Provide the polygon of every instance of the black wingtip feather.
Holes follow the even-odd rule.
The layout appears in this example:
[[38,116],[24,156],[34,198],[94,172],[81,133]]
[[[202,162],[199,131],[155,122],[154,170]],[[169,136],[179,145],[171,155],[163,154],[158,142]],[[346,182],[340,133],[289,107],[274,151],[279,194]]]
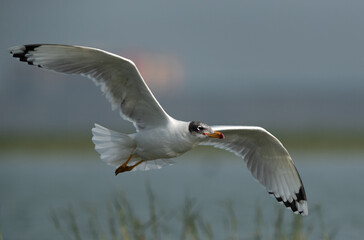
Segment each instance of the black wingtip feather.
[[[43,44],[31,44],[29,45],[24,45],[24,48],[26,49],[22,49],[22,52],[13,53],[13,51],[10,51],[10,53],[14,58],[18,58],[21,61],[26,62],[30,65],[34,65],[34,64],[31,60],[30,62],[27,56],[26,56],[30,51],[34,51],[37,48]],[[40,68],[40,65],[39,66]]]
[[34,51],[35,48],[37,48],[43,44],[30,44],[28,45],[24,45],[25,49],[24,53],[25,52]]
[[[303,201],[301,200],[307,201],[307,200],[304,188],[305,187],[301,186],[298,193],[296,193],[296,198],[298,199],[291,202],[287,201],[282,201],[284,200],[280,197],[274,197],[276,198],[278,202],[284,202],[282,203],[286,206],[284,207],[291,208],[291,209],[293,212],[297,212],[298,210],[296,205],[296,201],[297,202]],[[274,192],[269,192],[269,194],[271,194],[275,196]],[[299,214],[301,214],[304,212],[300,211],[299,210]]]
[[300,188],[299,192],[300,193],[296,194],[297,198],[298,201],[303,200],[307,200],[306,194],[304,189],[303,184]]

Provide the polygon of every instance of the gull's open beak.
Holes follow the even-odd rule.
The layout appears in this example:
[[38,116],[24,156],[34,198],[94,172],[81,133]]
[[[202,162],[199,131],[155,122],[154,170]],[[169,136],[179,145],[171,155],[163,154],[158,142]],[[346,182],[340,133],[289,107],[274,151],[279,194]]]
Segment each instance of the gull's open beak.
[[209,133],[204,133],[204,135],[206,135],[212,138],[216,138],[223,139],[226,137],[220,132],[214,131],[215,132],[211,134]]

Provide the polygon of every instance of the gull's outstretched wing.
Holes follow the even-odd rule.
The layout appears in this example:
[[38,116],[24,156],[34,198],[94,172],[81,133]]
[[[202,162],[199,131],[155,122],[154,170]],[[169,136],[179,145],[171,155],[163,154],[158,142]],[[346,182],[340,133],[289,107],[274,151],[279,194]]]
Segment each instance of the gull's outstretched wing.
[[101,86],[101,90],[106,94],[107,99],[111,102],[113,110],[119,107],[121,108],[121,115],[126,119],[134,123],[137,129],[142,129],[151,126],[159,125],[165,123],[169,117],[157,101],[144,81],[137,68],[134,63],[130,60],[108,52],[93,48],[77,46],[50,44],[33,44],[29,45],[16,46],[9,49],[10,53],[16,58],[29,64],[43,68],[69,74],[79,74],[91,78],[96,84]]
[[225,139],[221,140],[214,138],[210,138],[202,142],[201,145],[209,145],[232,152],[238,156],[242,157],[246,163],[248,168],[252,174],[261,184],[265,186],[269,193],[274,195],[279,202],[283,202],[286,207],[291,208],[293,212],[303,215],[307,215],[308,211],[306,194],[299,174],[289,154],[280,141],[264,129],[259,127],[233,126],[212,126],[212,130],[224,133]]

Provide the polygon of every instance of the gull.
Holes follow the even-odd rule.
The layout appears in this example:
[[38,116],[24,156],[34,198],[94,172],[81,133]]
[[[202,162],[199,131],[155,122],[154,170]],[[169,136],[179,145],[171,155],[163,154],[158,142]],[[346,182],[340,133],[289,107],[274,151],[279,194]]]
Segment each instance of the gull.
[[171,164],[170,158],[174,158],[190,150],[198,145],[208,145],[231,152],[242,158],[253,176],[257,180],[280,202],[295,213],[303,215],[308,215],[307,200],[304,187],[299,174],[288,152],[279,140],[263,128],[250,126],[211,126],[198,121],[183,121],[177,120],[168,115],[158,102],[144,81],[136,66],[131,60],[99,49],[80,46],[53,44],[32,44],[12,47],[9,50],[13,57],[34,66],[67,74],[80,74],[93,80],[96,85],[100,86],[102,91],[111,104],[113,110],[120,108],[120,113],[123,118],[133,123],[136,129],[136,133],[126,134],[111,130],[96,124],[92,131],[93,135],[92,140],[95,145],[95,149],[100,155],[101,160],[108,164],[116,167],[115,174],[135,170],[147,170]]

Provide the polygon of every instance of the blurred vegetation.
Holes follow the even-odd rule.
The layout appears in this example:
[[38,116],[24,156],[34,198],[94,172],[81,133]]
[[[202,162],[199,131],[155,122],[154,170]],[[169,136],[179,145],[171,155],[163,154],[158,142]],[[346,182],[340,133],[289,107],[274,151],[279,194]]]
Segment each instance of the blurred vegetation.
[[[291,214],[289,219],[284,219],[284,207],[279,206],[273,219],[264,219],[263,209],[258,205],[256,207],[254,220],[247,219],[249,222],[254,221],[255,229],[251,229],[242,234],[239,228],[247,229],[241,223],[241,219],[237,219],[232,201],[226,201],[222,206],[226,211],[226,215],[221,219],[213,219],[213,224],[204,216],[194,200],[187,197],[182,206],[170,211],[165,210],[162,206],[158,206],[156,199],[152,190],[147,187],[149,212],[146,219],[137,216],[135,211],[138,207],[127,199],[127,197],[121,191],[109,205],[107,216],[99,216],[95,208],[89,207],[86,213],[88,217],[82,218],[71,205],[64,209],[51,210],[50,217],[55,227],[62,238],[79,240],[84,239],[110,239],[114,240],[121,239],[125,240],[164,239],[191,239],[195,240],[204,239],[216,239],[235,240],[242,239],[261,240],[265,239],[280,240],[296,240],[317,239],[330,240],[335,238],[337,228],[329,232],[325,224],[320,206],[313,207],[310,213],[314,215],[314,221],[307,222],[303,216]],[[223,223],[224,229],[222,232],[213,228],[219,221]]]
[[94,146],[91,140],[92,136],[91,132],[89,133],[74,133],[67,132],[63,133],[46,133],[30,134],[32,133],[20,134],[17,133],[13,134],[9,134],[7,133],[0,135],[0,150],[7,151],[19,150],[26,151],[37,151],[48,152],[59,150],[76,151],[80,151],[91,150]]
[[[92,150],[94,146],[91,140],[92,136],[91,132],[74,132],[52,133],[42,132],[44,133],[33,134],[29,133],[23,134],[18,134],[4,133],[0,134],[0,151],[11,151],[15,150],[34,151],[53,151],[57,150],[78,151],[87,151]],[[287,132],[271,131],[284,145],[289,150],[316,151],[337,150],[352,151],[350,150],[364,151],[363,145],[364,141],[364,131],[351,131],[347,132],[343,131],[331,131],[318,130],[314,131],[307,131]]]

